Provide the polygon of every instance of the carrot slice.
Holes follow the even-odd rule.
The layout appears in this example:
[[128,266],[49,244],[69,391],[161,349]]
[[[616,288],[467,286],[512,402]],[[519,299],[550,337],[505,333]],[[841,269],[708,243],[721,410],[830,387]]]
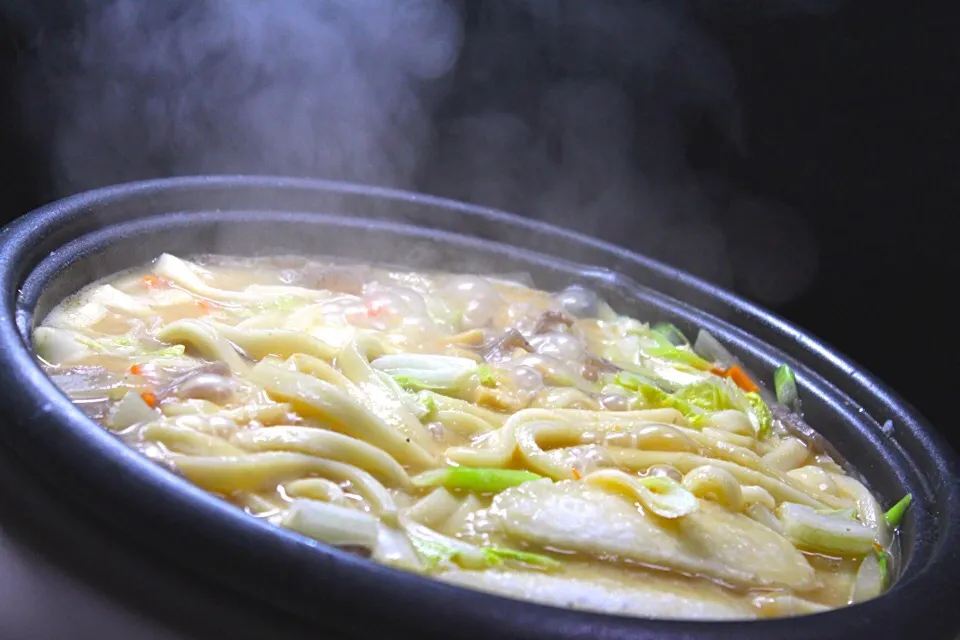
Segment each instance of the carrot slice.
[[582,474],[575,468],[573,468],[572,471],[573,477],[578,480],[582,479]]
[[157,404],[157,399],[154,393],[148,392],[141,392],[141,397],[151,408],[155,408]]
[[748,393],[759,391],[759,388],[739,365],[735,365],[727,369],[726,376],[730,378],[743,390]]
[[166,280],[157,276],[151,275],[145,275],[142,280],[145,286],[150,289],[157,289],[166,287],[168,284]]
[[143,373],[142,368],[139,364],[134,364],[129,368],[129,372],[133,375],[137,375],[138,376],[142,374]]
[[374,303],[368,300],[365,305],[366,310],[368,317],[377,317],[383,314],[387,311],[385,304],[381,303]]

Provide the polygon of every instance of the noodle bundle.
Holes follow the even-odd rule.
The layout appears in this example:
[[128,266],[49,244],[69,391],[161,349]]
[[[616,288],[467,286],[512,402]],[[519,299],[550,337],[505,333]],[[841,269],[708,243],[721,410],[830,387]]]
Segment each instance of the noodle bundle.
[[875,498],[802,424],[793,374],[777,371],[777,400],[706,332],[693,344],[673,325],[652,326],[618,313],[593,292],[575,285],[555,295],[508,278],[359,268],[292,257],[248,258],[201,256],[188,261],[166,254],[147,267],[92,284],[56,307],[35,330],[34,343],[45,370],[74,402],[127,445],[257,518],[392,566],[471,588],[554,605],[635,616],[706,619],[742,619],[805,614],[877,597],[887,585],[897,523],[905,505],[885,514]]

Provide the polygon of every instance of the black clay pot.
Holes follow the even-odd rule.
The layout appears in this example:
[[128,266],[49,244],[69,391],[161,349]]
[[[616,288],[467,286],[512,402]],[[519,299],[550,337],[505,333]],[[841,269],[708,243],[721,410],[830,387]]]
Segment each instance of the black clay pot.
[[[814,338],[729,293],[630,252],[573,233],[490,210],[417,195],[338,184],[284,179],[215,177],[165,180],[123,185],[71,197],[24,216],[0,233],[0,410],[0,440],[5,492],[16,478],[45,518],[46,535],[74,540],[82,530],[102,547],[93,560],[121,591],[153,593],[161,614],[206,619],[206,637],[214,626],[226,637],[278,637],[542,639],[712,639],[777,638],[781,640],[888,638],[954,639],[960,632],[960,472],[957,457],[921,416],[868,374]],[[751,368],[769,379],[775,366],[788,361],[798,374],[808,418],[859,470],[887,505],[909,491],[916,497],[902,530],[902,565],[895,585],[882,597],[860,605],[798,618],[751,622],[686,622],[613,617],[546,607],[464,590],[368,562],[248,517],[135,454],[73,407],[34,363],[28,336],[35,322],[64,297],[96,278],[144,263],[164,251],[182,254],[217,252],[238,254],[307,253],[460,271],[529,272],[540,287],[557,288],[576,281],[597,289],[621,310],[649,320],[669,319],[688,332],[707,327]],[[888,418],[895,426],[891,436],[879,428]]]

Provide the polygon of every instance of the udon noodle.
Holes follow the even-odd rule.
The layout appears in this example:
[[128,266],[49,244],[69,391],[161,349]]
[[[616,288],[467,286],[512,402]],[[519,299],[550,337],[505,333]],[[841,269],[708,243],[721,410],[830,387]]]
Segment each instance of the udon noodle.
[[673,325],[649,325],[618,313],[590,290],[575,285],[553,295],[518,277],[481,277],[318,262],[296,257],[248,258],[205,256],[187,260],[166,254],[147,267],[92,284],[56,307],[35,330],[34,342],[45,369],[76,405],[133,449],[255,517],[392,566],[471,588],[554,605],[643,617],[741,619],[812,613],[876,597],[885,589],[900,506],[889,514],[798,415],[795,381],[784,368],[780,402],[705,332],[693,347]]

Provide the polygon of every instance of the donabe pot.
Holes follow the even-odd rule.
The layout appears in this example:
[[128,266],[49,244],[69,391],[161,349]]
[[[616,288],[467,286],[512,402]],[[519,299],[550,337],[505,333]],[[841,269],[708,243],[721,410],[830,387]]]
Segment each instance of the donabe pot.
[[[239,177],[201,177],[126,184],[74,196],[31,212],[0,233],[0,411],[0,452],[34,491],[43,491],[48,505],[111,537],[117,554],[136,553],[146,566],[163,568],[165,579],[192,585],[182,598],[203,597],[218,602],[222,637],[240,637],[253,619],[283,635],[370,638],[583,639],[778,638],[782,640],[920,637],[954,639],[960,631],[960,475],[956,456],[921,416],[867,373],[813,337],[732,294],[643,257],[587,237],[500,212],[415,194],[316,181]],[[142,264],[165,251],[180,255],[203,253],[329,255],[361,260],[469,272],[529,272],[539,287],[555,289],[576,281],[598,290],[619,310],[647,320],[671,320],[688,333],[706,327],[766,381],[783,361],[795,368],[809,420],[854,464],[887,506],[908,491],[916,498],[901,529],[902,564],[894,587],[878,599],[847,608],[796,618],[746,622],[694,622],[624,618],[541,606],[466,590],[381,566],[255,520],[135,454],[74,407],[37,366],[29,345],[32,328],[58,301],[99,277]],[[149,573],[119,576],[113,583],[142,589],[156,579]],[[892,436],[880,430],[886,420],[894,422]]]

